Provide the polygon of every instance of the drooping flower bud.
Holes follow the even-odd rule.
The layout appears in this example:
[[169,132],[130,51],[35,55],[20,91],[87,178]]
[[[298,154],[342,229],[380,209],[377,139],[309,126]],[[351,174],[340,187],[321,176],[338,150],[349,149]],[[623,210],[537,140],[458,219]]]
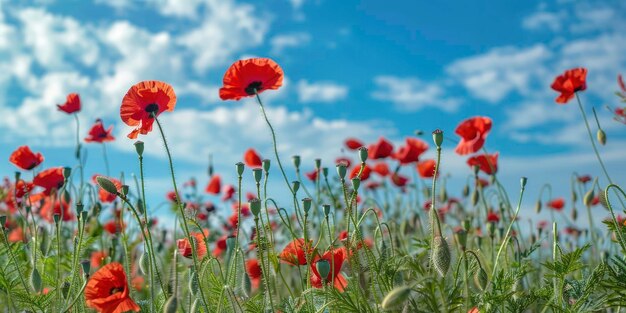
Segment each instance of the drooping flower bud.
[[411,287],[407,286],[402,286],[393,289],[386,295],[381,304],[384,310],[389,310],[398,307],[407,301],[410,295],[411,291]]
[[436,235],[433,239],[433,244],[431,256],[431,260],[434,267],[441,277],[445,277],[450,265],[451,257],[449,247],[445,238]]
[[42,280],[39,271],[36,269],[38,268],[33,268],[30,281],[32,287],[34,291],[38,293],[41,292],[42,288]]
[[98,176],[97,175],[96,180],[99,186],[106,191],[112,194],[117,194],[118,192],[116,186],[107,178],[103,176]]
[[542,204],[541,200],[538,200],[536,203],[535,207],[535,211],[538,215],[540,213],[542,208]]
[[592,201],[595,195],[594,190],[592,187],[588,192],[586,192],[583,198],[583,202],[585,206],[590,207],[592,203]]
[[487,286],[488,282],[488,276],[485,270],[481,267],[479,267],[478,271],[475,272],[474,277],[474,282],[477,287],[478,288],[482,291],[484,291]]

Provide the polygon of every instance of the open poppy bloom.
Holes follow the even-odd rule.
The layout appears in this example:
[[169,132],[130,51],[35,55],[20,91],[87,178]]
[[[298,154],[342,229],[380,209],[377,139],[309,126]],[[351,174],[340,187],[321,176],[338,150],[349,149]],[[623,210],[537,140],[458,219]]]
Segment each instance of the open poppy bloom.
[[563,74],[556,77],[554,81],[551,86],[552,89],[560,93],[560,95],[556,98],[556,102],[560,104],[565,104],[574,97],[576,91],[582,91],[586,89],[586,81],[587,69],[583,68],[575,68],[565,71]]
[[368,157],[371,159],[380,159],[388,157],[392,154],[393,150],[393,146],[389,141],[382,137],[381,137],[377,143],[369,145],[368,150]]
[[261,281],[262,274],[262,270],[257,259],[250,259],[245,262],[246,267],[246,271],[251,279],[252,287],[256,289],[259,288]]
[[415,138],[405,138],[406,145],[400,147],[396,152],[391,155],[391,157],[397,160],[402,164],[407,164],[415,162],[419,160],[420,155],[424,153],[429,147],[427,143],[422,140]]
[[416,168],[421,178],[433,178],[436,164],[436,162],[434,159],[430,159],[419,162],[416,167]]
[[319,170],[315,169],[311,171],[306,173],[305,174],[309,180],[313,181],[313,182],[317,181],[318,175]]
[[564,207],[565,206],[565,202],[564,198],[561,197],[550,200],[546,205],[547,207],[557,211],[561,211]]
[[221,179],[219,175],[214,175],[210,180],[205,190],[207,193],[211,194],[216,195],[220,193],[221,185]]
[[85,288],[85,298],[87,306],[92,308],[99,312],[114,313],[121,313],[131,311],[140,312],[140,307],[131,299],[124,270],[122,264],[116,262],[106,265],[93,274]]
[[239,100],[244,97],[253,96],[266,90],[271,89],[275,90],[282,86],[284,73],[280,66],[272,60],[267,58],[250,58],[252,59],[240,60],[232,64],[226,72],[223,79],[223,86],[219,91],[219,95],[222,100]]
[[54,191],[58,191],[64,184],[63,167],[54,167],[42,171],[35,176],[33,180],[33,184],[37,186],[43,187],[45,189],[43,193],[46,195],[50,195]]
[[345,142],[346,147],[351,150],[357,150],[362,147],[364,146],[363,142],[355,138],[347,138]]
[[226,241],[228,237],[229,236],[223,235],[216,241],[216,245],[212,253],[214,257],[218,257],[219,256],[226,251],[227,247],[227,243]]
[[479,167],[479,169],[488,175],[491,175],[496,173],[498,169],[498,159],[499,153],[495,153],[490,155],[486,154],[474,156],[468,159],[467,163],[470,167],[477,166]]
[[[340,272],[343,264],[346,258],[346,253],[345,248],[338,248],[331,251],[330,250],[323,254],[321,257],[317,256],[311,266],[311,278],[310,276],[311,285],[316,288],[323,288],[323,282],[326,284],[332,284],[338,291],[343,292],[348,283],[347,281]],[[329,264],[331,269],[326,277],[322,278],[315,265],[319,260],[326,260]]]
[[104,251],[94,251],[91,255],[90,259],[91,267],[95,269],[101,267],[102,263],[107,257],[108,256],[107,252],[103,250]]
[[360,178],[361,181],[364,181],[368,179],[371,173],[371,169],[367,164],[363,167],[363,171],[362,172],[361,171],[361,165],[359,164],[354,167],[350,173],[349,178],[352,179],[358,176],[359,172],[360,172],[361,172]]
[[13,189],[9,191],[9,194],[14,196],[17,198],[21,198],[25,196],[27,194],[31,192],[34,187],[35,186],[31,183],[20,179],[15,185],[13,191]]
[[376,164],[375,164],[373,168],[373,171],[379,175],[384,177],[390,174],[390,170],[386,162],[380,162]]
[[43,162],[44,158],[41,153],[33,153],[29,147],[25,145],[26,146],[21,146],[16,149],[10,156],[8,160],[19,168],[25,170],[30,170],[34,168]]
[[[306,255],[305,250],[305,242],[303,238],[298,238],[287,245],[279,255],[279,259],[285,263],[296,266],[297,265],[306,265],[307,263]],[[308,249],[309,255],[312,251],[311,245],[313,243],[309,240]]]
[[113,141],[115,138],[111,134],[113,126],[109,126],[109,128],[105,130],[101,119],[97,119],[94,124],[89,131],[88,136],[84,140],[89,143],[90,142],[94,142],[101,143]]
[[173,89],[169,84],[159,81],[143,81],[131,87],[123,98],[120,110],[120,114],[122,121],[126,124],[135,128],[127,137],[134,140],[139,134],[145,135],[151,131],[154,123],[154,118],[164,111],[173,111],[176,104],[176,96]]
[[455,133],[461,137],[461,140],[456,147],[455,152],[460,155],[465,155],[475,153],[483,147],[486,138],[492,127],[492,120],[487,117],[476,116],[465,120],[460,123],[455,130]]
[[244,162],[247,166],[255,168],[261,167],[262,165],[262,160],[260,156],[254,149],[250,148],[250,149],[246,150],[244,154]]
[[[197,232],[191,232],[190,235],[194,241],[194,245],[196,249],[196,254],[199,260],[203,259],[206,254],[207,254],[207,250],[204,239],[204,236],[208,236],[208,230],[203,230],[204,234]],[[179,252],[183,257],[188,258],[192,258],[192,247],[188,239],[189,238],[184,238],[177,241],[177,247]]]
[[232,199],[235,193],[235,189],[233,185],[227,185],[222,188],[222,190],[223,194],[222,201],[227,201]]
[[489,222],[498,223],[500,220],[500,218],[498,214],[492,211],[490,211],[487,215],[487,222]]
[[57,105],[58,109],[68,114],[71,114],[80,111],[81,107],[81,103],[79,95],[76,93],[70,93],[67,97],[65,103],[61,105]]
[[391,180],[395,186],[396,185],[398,187],[405,187],[409,180],[407,177],[398,174],[394,174],[392,175],[391,176]]

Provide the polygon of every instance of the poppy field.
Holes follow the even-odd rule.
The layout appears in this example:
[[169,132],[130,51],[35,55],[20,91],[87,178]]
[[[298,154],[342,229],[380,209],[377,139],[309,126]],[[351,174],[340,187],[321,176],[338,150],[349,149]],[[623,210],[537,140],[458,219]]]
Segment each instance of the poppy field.
[[[275,132],[262,98],[283,86],[284,73],[280,65],[268,58],[239,59],[226,70],[218,96],[225,101],[245,101],[260,108],[258,118],[268,127],[274,153],[265,159],[251,146],[240,159],[232,162],[237,181],[228,181],[208,163],[208,174],[185,182],[177,181],[175,162],[167,142],[168,127],[159,120],[177,107],[175,88],[163,81],[140,81],[120,95],[119,118],[133,130],[126,136],[134,141],[135,158],[125,161],[136,165],[136,174],[111,175],[104,144],[117,140],[100,118],[89,129],[78,134],[78,117],[82,106],[80,94],[69,94],[65,103],[58,105],[58,113],[76,117],[77,135],[76,149],[67,151],[67,165],[47,168],[44,155],[26,145],[15,147],[8,161],[15,166],[15,174],[3,173],[6,177],[0,188],[0,312],[14,312],[396,312],[621,312],[626,303],[626,218],[626,194],[617,183],[624,179],[606,170],[597,146],[610,144],[597,118],[588,116],[585,101],[587,68],[575,68],[556,74],[552,86],[556,105],[580,111],[580,122],[586,124],[588,147],[595,152],[600,176],[574,175],[569,199],[525,194],[527,179],[521,176],[518,190],[506,190],[498,178],[498,151],[488,143],[493,121],[489,116],[467,116],[451,134],[437,129],[421,134],[408,134],[400,147],[383,137],[374,142],[361,142],[358,132],[343,142],[346,153],[333,160],[311,159],[279,154],[280,133]],[[166,193],[173,223],[160,223],[146,195],[144,141],[162,141],[169,166],[172,192]],[[89,165],[82,156],[81,143],[102,144],[107,174],[86,176]],[[466,159],[466,171],[447,178],[440,174],[442,150],[445,146]],[[529,221],[518,218],[523,203],[535,202],[536,214],[548,210],[552,219]],[[626,102],[626,87],[620,75],[616,83],[618,101]],[[466,180],[461,190],[447,189],[447,179]],[[622,107],[613,111],[615,122],[626,123],[626,113]],[[283,190],[269,190],[268,181],[279,182]],[[255,190],[243,190],[243,181],[256,185]],[[601,206],[605,215],[592,214],[591,208]],[[435,158],[425,158],[425,151],[434,151]],[[305,164],[314,164],[314,170],[304,172]],[[218,202],[205,201],[209,195]]]

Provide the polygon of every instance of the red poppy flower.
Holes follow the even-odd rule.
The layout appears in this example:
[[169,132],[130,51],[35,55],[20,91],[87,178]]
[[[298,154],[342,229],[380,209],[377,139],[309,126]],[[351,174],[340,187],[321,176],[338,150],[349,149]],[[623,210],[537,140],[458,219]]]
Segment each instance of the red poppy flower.
[[231,229],[235,229],[238,227],[239,221],[239,215],[235,212],[233,212],[233,213],[228,219],[229,224],[231,228]]
[[101,266],[103,261],[105,260],[108,255],[106,251],[96,251],[91,254],[90,263],[91,261],[91,267],[95,269],[100,267]]
[[166,195],[167,200],[171,201],[169,202],[174,202],[174,203],[178,202],[177,198],[176,193],[175,191],[169,191]]
[[421,178],[431,178],[435,175],[434,174],[436,163],[436,161],[432,159],[428,159],[420,162],[417,164],[416,168]]
[[335,160],[335,164],[343,164],[347,167],[351,167],[350,166],[352,162],[351,159],[344,157],[340,157]]
[[41,153],[33,153],[28,146],[19,146],[10,156],[8,160],[19,168],[25,170],[30,170],[34,168],[43,162],[44,158]]
[[253,168],[257,168],[262,166],[262,160],[258,153],[253,149],[251,148],[244,153],[244,163],[248,166]]
[[621,90],[621,91],[626,92],[626,85],[623,80],[623,78],[621,74],[619,74],[617,80],[618,80],[618,84]]
[[424,153],[429,147],[427,143],[422,140],[415,138],[405,138],[406,145],[400,147],[396,152],[392,154],[392,158],[397,159],[402,165],[416,162],[419,160],[420,155]]
[[282,86],[283,78],[284,74],[280,66],[270,59],[266,58],[251,58],[253,59],[240,60],[232,64],[226,72],[223,79],[223,86],[219,91],[219,95],[222,100],[238,100],[243,97],[254,96],[255,92],[260,93],[268,89],[275,90]]
[[173,111],[176,104],[176,96],[173,89],[169,84],[158,81],[143,81],[131,87],[123,98],[120,110],[120,115],[123,122],[128,125],[136,128],[127,137],[134,140],[139,134],[145,135],[152,130],[154,119],[153,115],[157,116],[165,111]]
[[21,227],[16,227],[11,230],[8,235],[7,238],[9,242],[26,242],[24,235],[23,228]]
[[55,167],[44,170],[37,174],[33,180],[33,184],[37,186],[43,187],[45,189],[43,193],[46,195],[50,195],[53,190],[59,190],[64,184],[63,167]]
[[564,198],[560,197],[559,198],[553,199],[546,204],[547,207],[557,211],[561,211],[564,207],[565,206],[565,202]]
[[389,141],[382,137],[381,137],[377,143],[369,145],[368,150],[368,157],[371,159],[382,159],[388,157],[392,154],[393,150],[393,146]]
[[[199,232],[191,232],[190,234],[192,239],[194,240],[194,244],[196,248],[196,254],[199,260],[203,259],[207,252],[206,244],[205,243],[203,234]],[[192,258],[192,246],[187,238],[177,240],[177,247],[179,252],[183,257],[188,258]],[[208,230],[204,230],[207,237],[208,235]]]
[[243,217],[247,217],[251,216],[251,212],[248,203],[243,203],[235,202],[237,203],[233,203],[232,208],[233,213],[237,213],[240,207],[241,207],[241,215],[245,216]]
[[480,186],[480,187],[484,188],[490,185],[490,182],[487,180],[482,178],[478,178],[477,182],[476,180],[476,185]]
[[[115,194],[110,193],[102,188],[98,186],[98,193],[100,201],[106,203],[110,203],[114,201],[117,197]],[[121,181],[118,180],[114,178],[102,176],[103,175],[95,175],[91,177],[94,184],[98,185],[97,180],[96,180],[98,176],[101,176],[107,179],[114,184],[118,192],[120,192],[122,185]]]
[[581,175],[583,176],[578,176],[577,178],[579,182],[584,184],[585,183],[589,182],[592,179],[590,175]]
[[371,181],[372,182],[368,182],[365,187],[369,190],[374,190],[382,186],[383,185],[379,182]]
[[556,98],[556,102],[560,104],[564,104],[574,97],[575,92],[582,91],[586,89],[586,81],[587,69],[583,68],[575,68],[566,71],[561,75],[555,78],[555,79],[551,86],[552,89],[560,93],[560,95]]
[[64,200],[59,201],[59,199],[53,199],[53,197],[46,197],[40,209],[39,214],[42,218],[51,223],[54,221],[54,215],[59,214],[63,221],[70,221],[74,219],[74,216],[69,203]]
[[89,131],[88,136],[85,138],[85,142],[94,142],[101,143],[113,141],[115,138],[111,135],[113,126],[109,126],[109,128],[105,130],[101,119],[97,119],[94,124]]
[[76,93],[69,93],[66,99],[66,102],[62,105],[57,105],[58,109],[68,114],[72,114],[72,113],[80,111],[81,107],[81,103],[79,95]]
[[[360,176],[360,181],[364,181],[368,179],[371,173],[371,168],[366,164],[363,169]],[[361,165],[356,165],[352,170],[349,176],[350,179],[357,177],[357,176],[361,170]]]
[[216,241],[216,245],[213,251],[214,258],[215,257],[217,257],[221,255],[227,248],[227,243],[226,241],[228,237],[225,235],[223,236],[222,236]]
[[[305,250],[305,242],[303,238],[298,238],[287,245],[282,251],[279,256],[279,259],[283,262],[294,266],[299,265],[306,265],[307,263],[306,255]],[[309,254],[313,251],[311,247],[312,241],[309,241],[308,247],[307,247]]]
[[384,177],[390,174],[390,170],[388,165],[384,162],[378,162],[380,163],[376,163],[373,168],[373,171],[379,175]]
[[306,173],[305,174],[309,180],[313,181],[314,183],[317,179],[318,175],[318,171],[319,170],[315,169],[311,171]]
[[221,187],[221,179],[219,175],[214,175],[210,180],[205,190],[206,192],[210,194],[217,195],[220,193]]
[[260,285],[262,274],[262,270],[257,259],[250,259],[245,262],[246,267],[246,271],[251,279],[252,285],[253,288],[257,289]]
[[487,222],[489,222],[498,223],[500,219],[499,215],[496,213],[492,211],[490,211],[487,215]]
[[16,198],[21,198],[25,196],[27,194],[31,192],[34,187],[35,186],[31,183],[20,179],[14,186],[15,190],[11,190],[9,194],[13,194]]
[[498,169],[498,160],[499,153],[495,153],[490,155],[486,154],[475,156],[468,159],[467,164],[471,167],[475,166],[479,166],[480,170],[489,175],[495,174]]
[[114,220],[111,220],[103,225],[103,229],[107,231],[109,233],[113,235],[121,233],[123,229],[118,221]]
[[98,312],[113,313],[121,313],[131,311],[139,312],[140,308],[130,297],[126,276],[123,267],[120,263],[115,262],[106,265],[93,274],[86,286],[85,291],[85,298],[87,306],[97,310]]
[[321,260],[325,260],[328,262],[331,269],[328,274],[323,280],[328,284],[332,283],[333,285],[338,291],[343,292],[348,283],[347,281],[340,272],[343,264],[346,258],[346,252],[344,247],[325,252],[321,257],[317,256],[311,266],[311,278],[310,276],[311,285],[316,288],[322,288],[322,278],[317,270],[316,263]]
[[408,182],[408,178],[404,176],[398,174],[394,174],[392,175],[391,176],[391,180],[395,186],[402,187],[406,186],[407,182]]
[[456,147],[455,152],[460,155],[465,155],[475,153],[483,147],[486,138],[492,127],[492,120],[487,117],[476,116],[463,121],[456,127],[455,133],[461,137],[461,140]]
[[351,150],[356,150],[364,146],[363,142],[355,138],[347,138],[345,142],[346,147]]
[[227,201],[232,199],[235,193],[235,189],[233,185],[228,185],[224,186],[222,191],[223,193],[222,201]]

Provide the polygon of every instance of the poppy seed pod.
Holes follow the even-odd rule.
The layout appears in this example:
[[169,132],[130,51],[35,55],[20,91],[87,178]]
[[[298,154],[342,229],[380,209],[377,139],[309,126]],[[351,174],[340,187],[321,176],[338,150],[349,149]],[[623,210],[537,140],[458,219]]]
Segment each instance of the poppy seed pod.
[[292,161],[294,165],[295,168],[298,169],[299,169],[301,162],[301,157],[299,155],[296,155],[292,156]]
[[402,286],[393,289],[386,295],[381,304],[382,308],[386,310],[392,309],[398,307],[408,300],[411,292],[411,287],[407,286]]
[[328,218],[328,217],[330,213],[331,206],[327,204],[323,204],[322,206],[325,217]]
[[303,200],[302,198],[303,205],[303,209],[305,213],[305,215],[308,215],[308,213],[310,210],[312,202],[312,199],[310,198],[304,198]]
[[67,299],[70,287],[70,283],[66,281],[67,282],[64,282],[61,288],[62,294],[64,299]]
[[84,205],[81,203],[77,203],[76,206],[76,211],[78,216],[80,217],[81,214],[84,208]]
[[261,201],[258,199],[252,199],[249,203],[250,209],[254,216],[257,217],[259,214],[261,210]]
[[597,134],[597,138],[598,142],[602,145],[605,145],[607,139],[606,134],[602,129],[598,129]]
[[61,215],[58,213],[54,213],[53,216],[54,223],[57,224],[59,223]]
[[450,265],[451,257],[449,247],[445,238],[436,235],[433,239],[433,244],[431,256],[431,260],[436,270],[440,275],[440,276],[445,277]]
[[260,182],[262,178],[262,169],[260,168],[255,168],[252,170],[254,179],[257,184],[260,183]]
[[126,196],[127,195],[128,195],[129,190],[129,186],[127,185],[122,185],[121,187],[121,191],[122,195]]
[[436,147],[441,147],[444,138],[443,133],[444,132],[439,129],[436,129],[436,130],[432,132],[433,138],[434,144],[435,142]]
[[245,167],[244,163],[240,162],[239,162],[235,164],[237,173],[240,178],[243,174]]
[[83,269],[83,273],[87,278],[90,274],[91,264],[91,261],[89,260],[83,260],[79,263],[81,264],[82,271]]
[[64,167],[63,170],[63,175],[65,180],[68,180],[70,178],[72,171],[73,170],[69,167]]
[[297,193],[300,187],[300,182],[298,181],[292,181],[292,187],[294,194]]
[[316,265],[316,269],[319,275],[322,279],[324,281],[325,281],[329,274],[331,269],[330,263],[326,260],[324,259],[320,259],[322,260],[317,261],[315,265]]
[[6,220],[7,220],[7,216],[5,215],[1,215],[0,218],[0,226],[3,230],[5,228]]
[[347,173],[347,168],[345,163],[341,162],[340,163],[336,165],[337,173],[340,179],[344,180]]
[[367,161],[368,155],[368,149],[365,147],[360,147],[358,150],[359,154],[359,158],[361,162],[361,163],[365,163]]
[[322,170],[323,175],[326,179],[328,175],[328,169],[327,167],[323,167]]
[[522,188],[524,188],[526,185],[527,181],[527,177],[521,177],[520,182]]
[[265,172],[269,172],[271,165],[271,161],[268,159],[263,159],[262,162],[262,167]]
[[144,150],[144,142],[142,141],[136,141],[134,144],[136,152],[140,158],[141,157],[142,157]]
[[81,215],[81,219],[82,221],[86,221],[88,217],[88,213],[90,212],[86,211],[83,211],[79,214]]
[[321,167],[321,159],[318,158],[314,160],[315,164],[315,168],[318,169],[322,168]]
[[107,178],[103,176],[96,176],[96,181],[101,188],[108,192],[112,194],[117,194],[118,192],[116,187],[113,182],[112,182]]
[[455,238],[462,250],[465,250],[467,242],[467,232],[463,229],[462,229],[454,233]]
[[360,186],[361,180],[359,177],[356,177],[351,180],[352,182],[353,189],[357,192]]

